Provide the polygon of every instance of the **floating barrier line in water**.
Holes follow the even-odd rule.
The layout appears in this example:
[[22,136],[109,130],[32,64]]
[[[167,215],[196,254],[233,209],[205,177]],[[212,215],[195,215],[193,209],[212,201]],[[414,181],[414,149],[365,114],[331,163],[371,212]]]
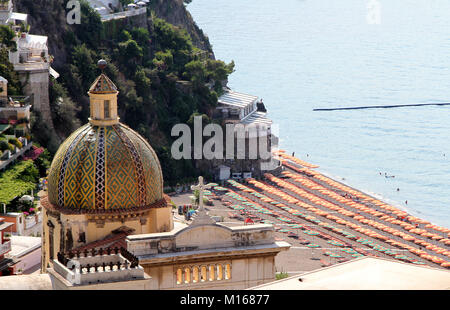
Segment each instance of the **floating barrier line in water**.
[[368,109],[375,108],[392,108],[403,107],[424,106],[437,105],[441,106],[450,105],[450,103],[425,103],[421,104],[412,104],[392,105],[371,106],[350,107],[334,108],[321,108],[313,109],[313,111],[326,111],[345,110]]

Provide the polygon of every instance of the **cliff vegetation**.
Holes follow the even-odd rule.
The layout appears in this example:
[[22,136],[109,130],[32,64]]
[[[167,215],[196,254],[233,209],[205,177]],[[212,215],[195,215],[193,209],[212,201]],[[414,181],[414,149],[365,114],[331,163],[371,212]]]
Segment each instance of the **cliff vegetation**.
[[49,36],[49,51],[56,58],[52,66],[62,75],[56,80],[52,79],[50,85],[50,107],[56,132],[50,132],[37,113],[33,123],[33,132],[37,141],[54,153],[62,140],[83,123],[88,122],[89,110],[87,91],[99,72],[96,63],[101,57],[109,62],[105,72],[114,81],[119,90],[119,114],[122,121],[145,137],[156,151],[161,163],[165,180],[169,186],[184,182],[200,173],[208,173],[194,169],[194,164],[191,160],[180,161],[171,159],[170,149],[173,139],[170,134],[173,126],[178,123],[188,123],[194,115],[202,115],[207,122],[211,121],[211,115],[228,77],[234,71],[234,62],[227,64],[214,58],[208,39],[197,26],[186,9],[182,0],[157,0],[152,2],[147,15],[143,20],[117,20],[102,22],[99,15],[90,7],[85,0],[81,0],[81,24],[68,25],[66,21],[66,0],[16,0],[16,11],[30,14],[30,21],[33,33]]

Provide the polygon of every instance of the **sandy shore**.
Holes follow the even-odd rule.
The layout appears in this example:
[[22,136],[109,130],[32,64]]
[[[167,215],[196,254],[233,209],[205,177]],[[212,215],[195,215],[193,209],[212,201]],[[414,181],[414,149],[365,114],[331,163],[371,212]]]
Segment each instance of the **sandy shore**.
[[[208,207],[210,214],[223,217],[223,222],[231,224],[243,224],[244,219],[250,217],[256,222],[265,222],[273,224],[275,228],[275,238],[289,242],[292,246],[290,250],[276,256],[276,271],[295,274],[313,270],[345,261],[351,260],[363,255],[376,256],[439,268],[450,268],[450,246],[445,243],[450,234],[443,228],[438,228],[428,222],[411,216],[402,210],[388,209],[388,205],[376,198],[324,176],[313,170],[316,166],[304,166],[289,160],[282,175],[269,177],[262,180],[252,180],[239,183],[233,181],[225,183],[226,190],[212,190],[216,197],[213,201],[214,205]],[[190,192],[171,197],[177,205],[189,203]],[[266,210],[275,214],[265,214],[260,210]],[[419,235],[419,229],[426,232]]]

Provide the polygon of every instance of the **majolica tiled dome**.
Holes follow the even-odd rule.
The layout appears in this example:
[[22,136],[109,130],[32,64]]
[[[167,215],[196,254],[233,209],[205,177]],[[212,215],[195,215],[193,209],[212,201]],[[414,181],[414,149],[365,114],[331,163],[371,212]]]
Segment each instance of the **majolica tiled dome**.
[[[166,205],[163,195],[163,179],[160,164],[156,154],[146,140],[130,128],[120,123],[117,113],[117,99],[118,91],[116,86],[103,72],[94,82],[89,91],[91,116],[88,123],[77,130],[61,145],[52,162],[48,178],[48,199],[51,204],[64,210],[84,210],[91,213],[97,210],[106,211],[134,210],[142,208],[159,207]],[[106,62],[100,59],[99,66],[102,70],[106,67]]]
[[121,123],[111,126],[94,126],[90,123],[83,126],[73,133],[60,147],[53,160],[48,177],[48,191],[50,203],[66,209],[89,209],[93,210],[128,209],[136,207],[147,207],[163,199],[163,179],[160,164],[156,154],[149,144],[137,133]]

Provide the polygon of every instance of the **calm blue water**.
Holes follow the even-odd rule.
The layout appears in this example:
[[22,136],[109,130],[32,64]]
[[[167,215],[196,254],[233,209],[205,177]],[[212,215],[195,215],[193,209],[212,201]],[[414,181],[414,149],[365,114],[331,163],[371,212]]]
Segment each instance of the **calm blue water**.
[[[194,0],[188,7],[198,25],[208,35],[217,58],[228,62],[234,59],[236,71],[230,76],[229,85],[234,90],[257,95],[263,99],[274,122],[280,126],[281,147],[303,159],[321,166],[319,171],[344,178],[346,183],[368,192],[378,194],[392,203],[436,224],[450,227],[450,106],[440,106],[325,112],[312,112],[313,108],[440,102],[450,102],[450,0],[378,0],[381,5],[381,24],[367,24],[368,0],[285,0],[281,1],[259,0]],[[384,172],[396,178],[385,179]]]

